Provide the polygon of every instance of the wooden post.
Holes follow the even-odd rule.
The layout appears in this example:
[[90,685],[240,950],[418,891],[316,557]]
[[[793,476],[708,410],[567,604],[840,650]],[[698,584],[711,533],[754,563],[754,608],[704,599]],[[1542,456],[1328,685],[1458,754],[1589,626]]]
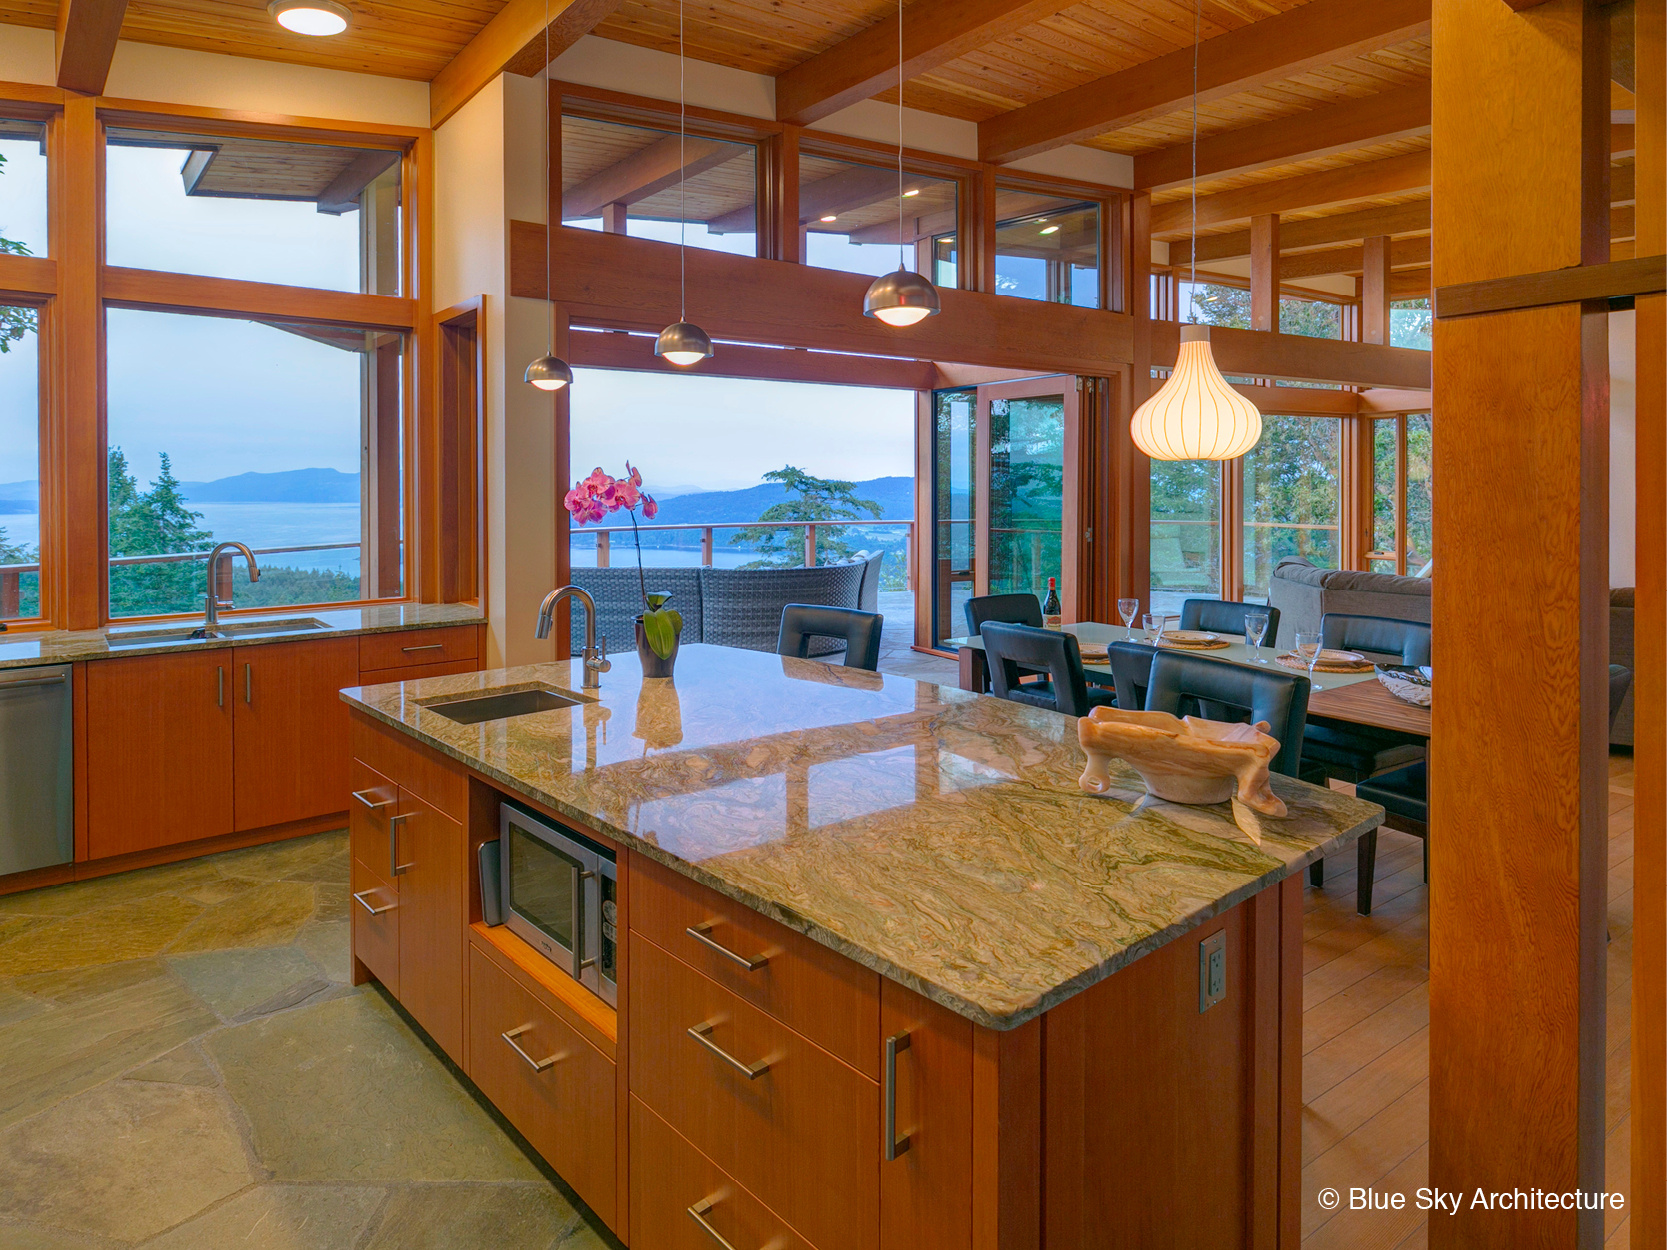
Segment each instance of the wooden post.
[[[1446,681],[1435,707],[1431,749],[1430,1050],[1430,1185],[1450,1192],[1605,1191],[1604,1116],[1608,594],[1607,305],[1566,304],[1438,321],[1432,386],[1441,429],[1434,450],[1434,647]],[[1605,11],[1561,0],[1516,13],[1498,0],[1436,0],[1433,11],[1433,263],[1436,288],[1607,260],[1609,59]],[[1427,1225],[1433,1250],[1600,1246],[1602,1211],[1480,1208],[1469,1202]],[[1484,604],[1489,630],[1467,627]]]
[[623,202],[614,202],[603,205],[601,213],[603,230],[609,233],[628,234],[628,205]]
[[1122,382],[1106,413],[1110,446],[1110,474],[1112,534],[1112,580],[1116,591],[1109,598],[1137,598],[1144,612],[1150,594],[1150,460],[1132,440],[1129,423],[1135,409],[1152,394],[1151,259],[1150,194],[1140,191],[1129,198],[1124,233],[1127,248],[1125,305],[1133,317],[1132,363],[1120,376]]
[[701,562],[703,567],[712,567],[714,554],[714,532],[712,526],[707,526],[702,530],[701,545]]
[[1378,236],[1364,240],[1364,271],[1361,281],[1360,340],[1369,343],[1387,345],[1390,340],[1391,311],[1390,306],[1390,240],[1388,236]]
[[816,532],[817,527],[813,524],[807,524],[804,533],[804,567],[809,568],[815,567],[817,562]]
[[104,354],[99,262],[103,215],[102,136],[94,97],[69,96],[56,126],[56,158],[53,162],[52,231],[59,283],[53,330],[59,348],[53,365],[62,407],[50,425],[57,467],[47,470],[55,480],[43,492],[42,535],[62,534],[42,544],[43,588],[51,594],[54,607],[43,604],[43,615],[63,629],[96,629],[105,622],[108,599],[108,531],[105,515],[107,452],[99,366]]
[[1280,262],[1279,217],[1275,214],[1253,216],[1251,223],[1250,283],[1251,287],[1251,329],[1275,333],[1279,332],[1280,296]]
[[596,534],[596,568],[610,568],[611,552],[611,533],[606,530],[599,530]]
[[[1667,1245],[1667,346],[1667,297],[1656,295],[1636,300],[1636,646],[1634,686],[1635,738],[1634,917],[1632,995],[1631,1182],[1631,1244],[1635,1247]],[[1667,253],[1667,19],[1665,0],[1637,0],[1634,10],[1637,169],[1636,255]]]

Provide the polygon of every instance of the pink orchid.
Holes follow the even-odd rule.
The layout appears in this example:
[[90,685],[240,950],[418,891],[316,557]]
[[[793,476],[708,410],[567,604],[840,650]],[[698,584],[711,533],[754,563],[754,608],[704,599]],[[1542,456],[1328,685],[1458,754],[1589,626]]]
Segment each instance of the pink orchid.
[[[626,510],[631,517],[633,532],[637,530],[637,508],[641,508],[644,520],[654,520],[660,508],[656,500],[641,489],[643,481],[642,473],[627,460],[625,477],[615,479],[598,466],[588,476],[577,481],[564,497],[563,504],[577,526],[600,521],[615,511]],[[637,543],[639,582],[647,617],[668,611],[676,620],[674,631],[681,628],[680,617],[669,609],[657,607],[650,601],[642,575],[641,539]]]
[[653,497],[644,493],[642,496],[642,505],[643,515],[646,520],[653,520],[656,516],[658,512],[658,505]]

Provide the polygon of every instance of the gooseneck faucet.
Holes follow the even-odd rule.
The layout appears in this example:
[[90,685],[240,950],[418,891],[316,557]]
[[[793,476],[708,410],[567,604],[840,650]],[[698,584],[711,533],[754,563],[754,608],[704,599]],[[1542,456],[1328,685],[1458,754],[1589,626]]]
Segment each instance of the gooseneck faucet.
[[611,662],[606,659],[606,639],[603,635],[599,641],[596,629],[596,606],[593,598],[586,590],[574,585],[568,585],[551,591],[542,601],[535,631],[537,639],[548,639],[553,627],[555,609],[562,600],[570,596],[578,599],[585,611],[585,643],[582,651],[583,667],[582,689],[599,689],[601,673],[611,670]]
[[260,572],[253,552],[242,542],[229,541],[218,544],[209,555],[207,570],[207,592],[205,596],[205,616],[204,625],[193,633],[193,637],[218,637],[218,608],[232,606],[232,599],[220,600],[218,595],[217,576],[219,561],[222,552],[233,549],[241,553],[247,561],[251,583],[259,580]]

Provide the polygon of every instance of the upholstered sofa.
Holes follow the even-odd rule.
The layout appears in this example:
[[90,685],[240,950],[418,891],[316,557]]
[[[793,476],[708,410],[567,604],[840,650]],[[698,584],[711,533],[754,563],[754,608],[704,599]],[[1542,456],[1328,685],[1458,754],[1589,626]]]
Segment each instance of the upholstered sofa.
[[[1355,613],[1430,623],[1431,619],[1431,579],[1317,568],[1301,557],[1287,557],[1275,569],[1270,588],[1269,603],[1281,611],[1281,642],[1288,644],[1297,630],[1317,630],[1324,613]],[[1634,668],[1634,589],[1617,588],[1610,590],[1610,662]],[[1609,736],[1612,744],[1630,746],[1633,741],[1633,696],[1629,691]]]
[[[649,591],[670,591],[670,604],[683,614],[682,644],[705,643],[774,652],[783,608],[790,602],[877,610],[883,552],[863,553],[844,563],[809,568],[729,569],[710,567],[650,567],[642,572]],[[610,653],[635,648],[634,618],[643,610],[638,573],[634,563],[602,568],[573,568],[572,583],[590,592],[598,606],[598,631],[607,637]],[[811,645],[812,656],[833,654],[844,649],[842,641],[817,639]],[[582,609],[573,603],[572,638],[581,639],[584,625]]]

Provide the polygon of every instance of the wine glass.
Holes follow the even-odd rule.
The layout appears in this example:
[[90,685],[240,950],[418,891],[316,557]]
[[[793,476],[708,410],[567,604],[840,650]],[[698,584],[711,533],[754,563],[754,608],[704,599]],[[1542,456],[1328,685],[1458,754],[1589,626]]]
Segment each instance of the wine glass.
[[1167,623],[1167,616],[1162,613],[1147,613],[1143,619],[1144,626],[1155,645],[1162,645],[1163,632]]
[[1309,632],[1303,631],[1296,634],[1295,654],[1303,661],[1308,669],[1313,691],[1322,689],[1314,678],[1315,668],[1320,659],[1322,635],[1317,631]]
[[1246,632],[1246,639],[1253,646],[1255,653],[1252,658],[1255,663],[1266,664],[1267,660],[1259,655],[1269,626],[1269,614],[1262,612],[1245,614],[1244,621]]
[[1117,600],[1117,609],[1126,627],[1126,640],[1132,640],[1132,623],[1139,609],[1139,599],[1125,598]]

